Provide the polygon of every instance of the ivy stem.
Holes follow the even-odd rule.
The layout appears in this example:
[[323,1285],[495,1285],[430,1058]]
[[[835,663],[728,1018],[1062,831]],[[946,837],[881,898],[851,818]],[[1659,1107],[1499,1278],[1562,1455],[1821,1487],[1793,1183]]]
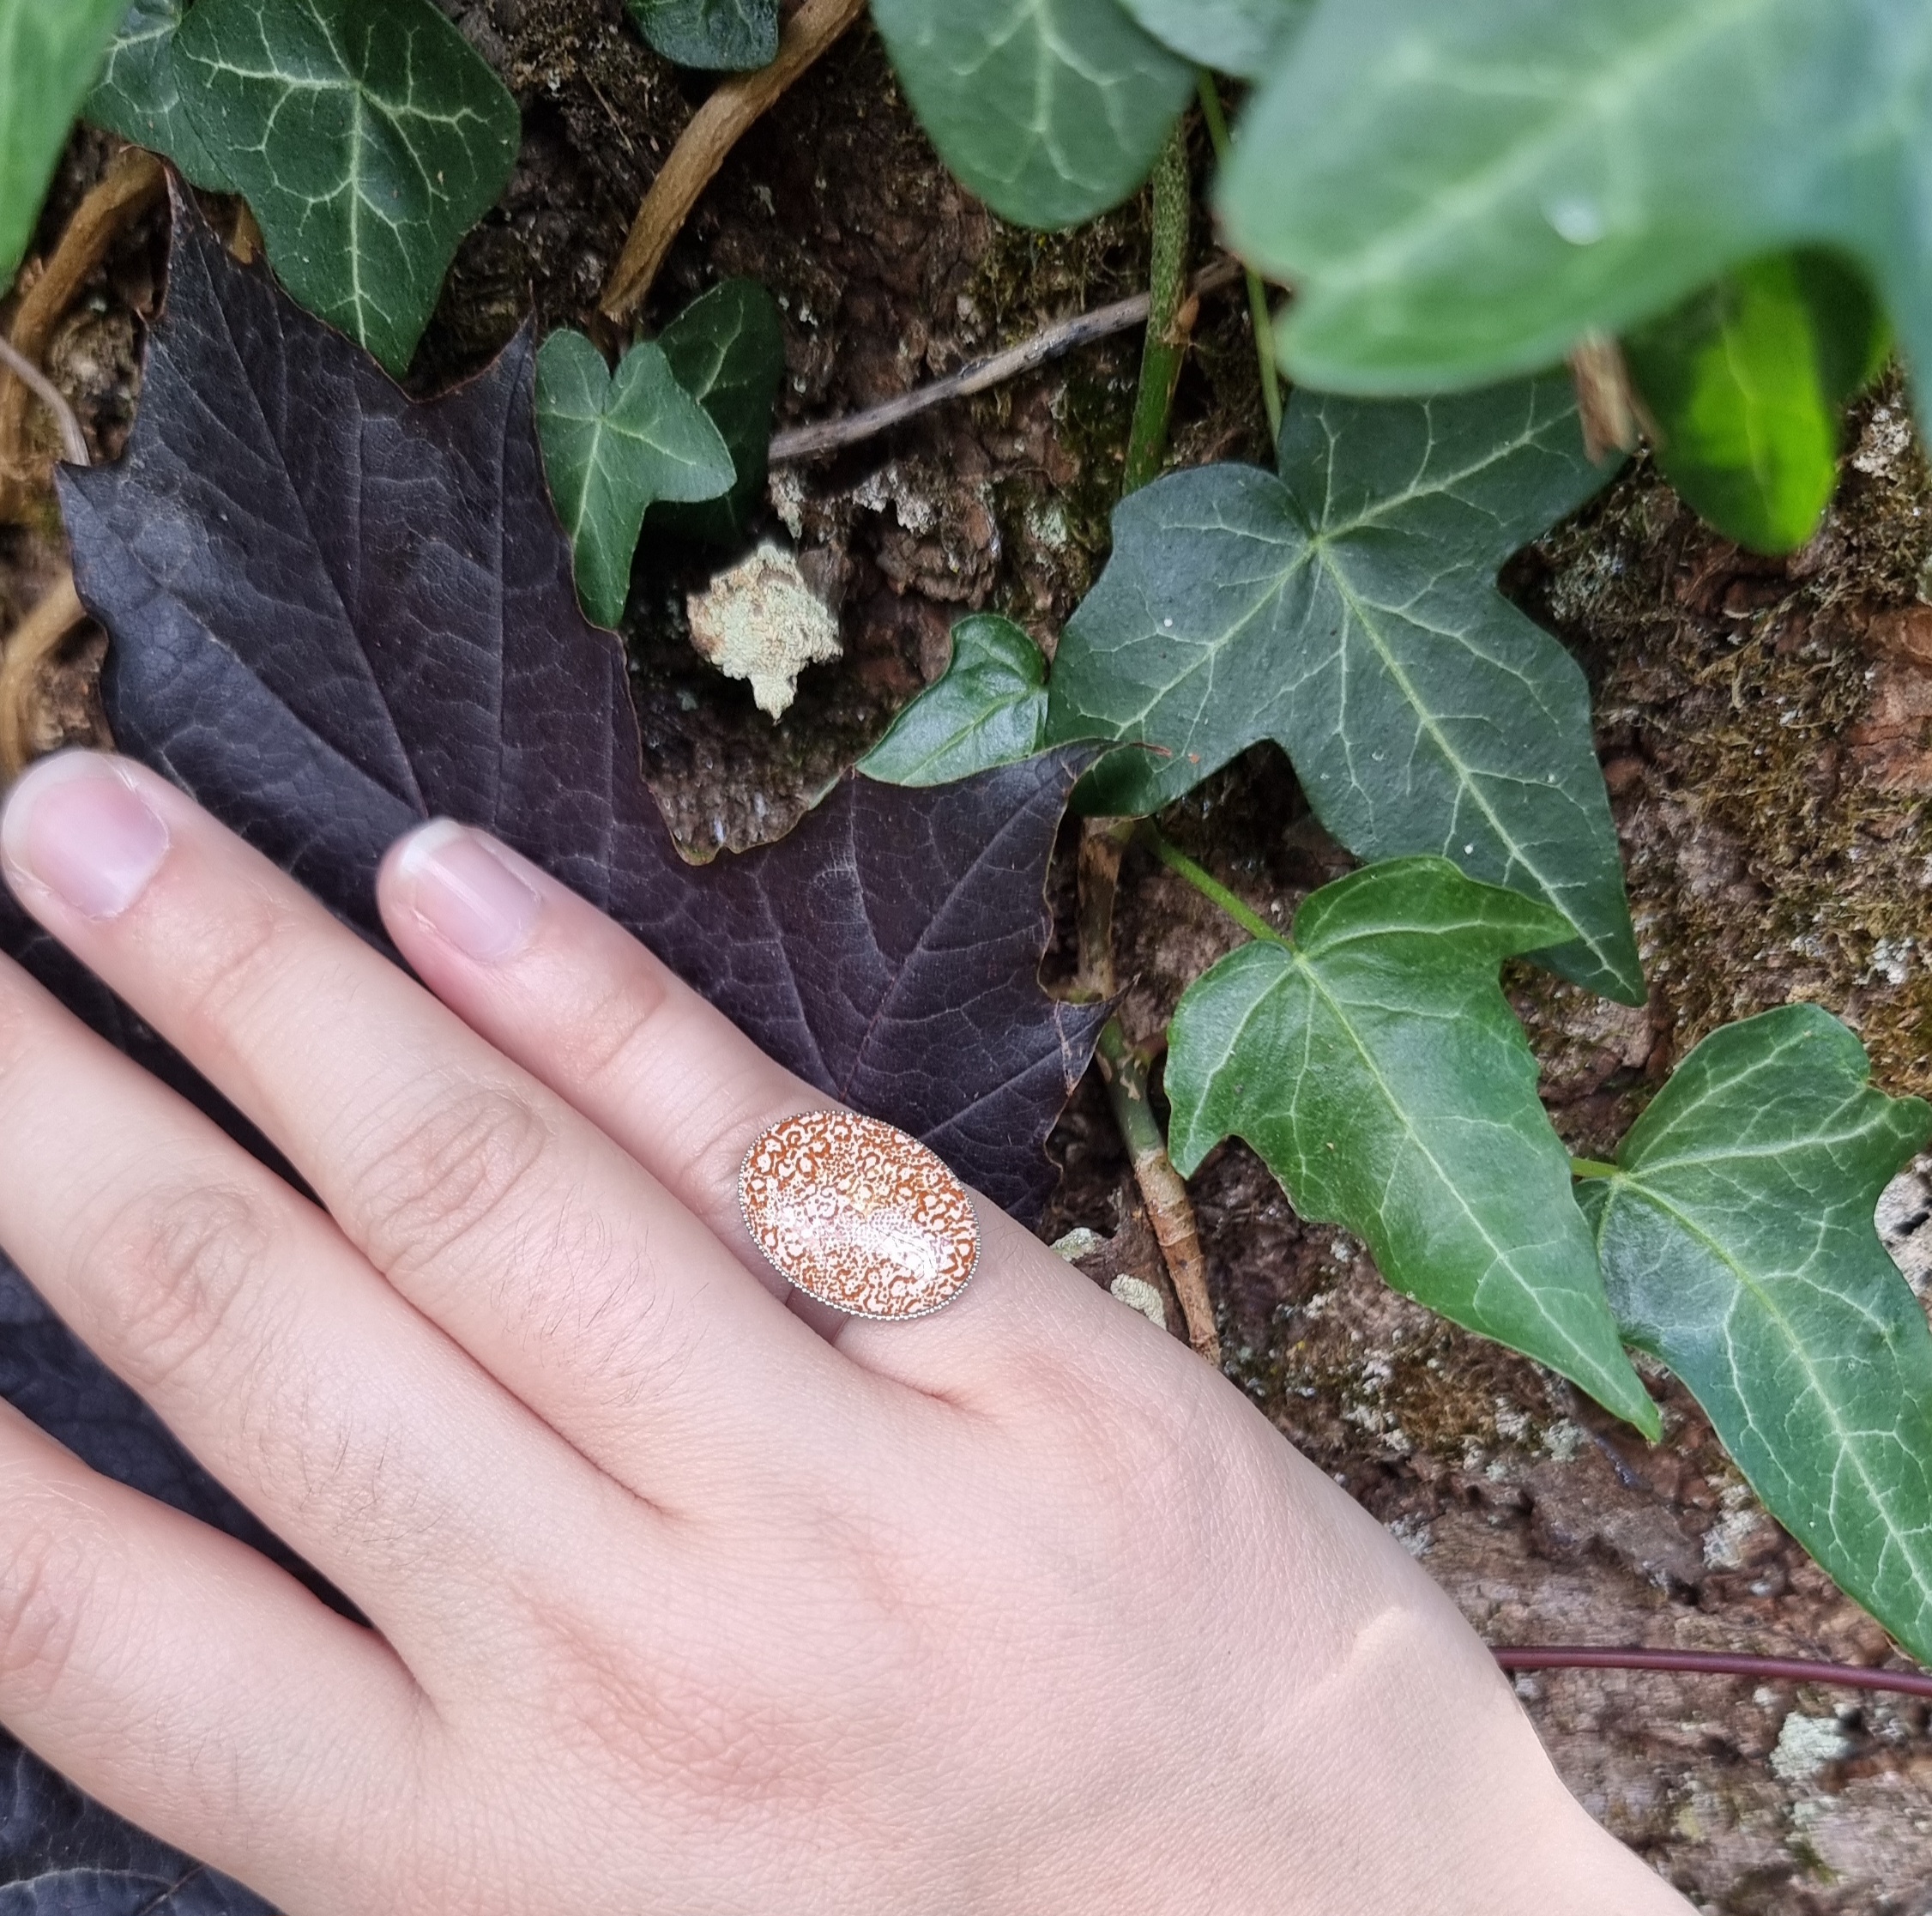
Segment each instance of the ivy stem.
[[1240,898],[1173,844],[1149,821],[1143,821],[1138,835],[1156,857],[1254,936],[1291,949],[1291,940],[1269,924]]
[[[1219,1369],[1221,1351],[1205,1259],[1186,1186],[1172,1164],[1150,1096],[1151,1059],[1131,1043],[1118,1015],[1104,1025],[1096,1046],[1096,1061],[1147,1215],[1166,1266],[1190,1343],[1198,1354]],[[1114,916],[1122,858],[1134,835],[1134,821],[1126,819],[1089,819],[1084,825],[1079,857],[1078,995],[1086,1002],[1105,1002],[1117,997],[1118,982],[1114,957]]]
[[1571,1174],[1573,1178],[1580,1180],[1596,1180],[1610,1178],[1618,1175],[1618,1166],[1603,1161],[1573,1157],[1570,1161]]
[[1137,491],[1159,475],[1166,453],[1173,402],[1191,331],[1191,305],[1187,301],[1187,263],[1191,235],[1192,190],[1184,125],[1177,124],[1157,159],[1153,175],[1152,248],[1150,309],[1136,407],[1126,452],[1122,484],[1123,494]]
[[1218,1369],[1223,1357],[1203,1252],[1186,1185],[1174,1167],[1151,1102],[1150,1060],[1131,1043],[1116,1016],[1102,1028],[1096,1054],[1114,1117],[1128,1151],[1135,1177],[1181,1308],[1190,1343],[1197,1354]]
[[[1245,272],[1259,372],[1262,396],[1270,427],[1271,444],[1279,441],[1283,415],[1283,398],[1279,370],[1273,351],[1273,323],[1265,285],[1259,273],[1250,267]],[[1231,136],[1214,76],[1204,70],[1198,78],[1198,92],[1202,112],[1218,166],[1225,169],[1231,150]]]

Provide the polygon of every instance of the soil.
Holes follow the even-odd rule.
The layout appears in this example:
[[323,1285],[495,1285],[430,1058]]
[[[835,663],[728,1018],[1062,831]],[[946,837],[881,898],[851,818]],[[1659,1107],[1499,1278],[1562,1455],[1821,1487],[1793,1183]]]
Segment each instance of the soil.
[[[1687,1047],[1719,1022],[1799,997],[1823,1003],[1861,1031],[1886,1090],[1931,1093],[1932,492],[1900,391],[1883,389],[1856,419],[1844,490],[1820,538],[1785,563],[1745,555],[1703,529],[1641,461],[1511,571],[1508,585],[1585,663],[1653,995],[1642,1011],[1609,1006],[1524,968],[1507,981],[1537,1041],[1550,1110],[1576,1151],[1602,1156]],[[1543,1372],[1444,1325],[1388,1290],[1345,1235],[1303,1224],[1251,1152],[1220,1150],[1193,1182],[1232,1379],[1411,1550],[1491,1641],[1627,1642],[1882,1661],[1888,1642],[1757,1507],[1686,1394],[1659,1374],[1668,1435],[1650,1451]],[[654,550],[642,561],[629,632],[652,783],[692,856],[776,837],[946,660],[950,623],[968,609],[999,608],[1051,644],[1104,559],[1139,350],[1132,335],[829,461],[774,474],[765,524],[841,616],[844,660],[806,672],[797,704],[776,724],[691,651],[682,604],[714,561]],[[778,295],[788,328],[787,425],[854,410],[1138,285],[1147,263],[1144,208],[1051,239],[1003,227],[950,181],[910,120],[875,39],[855,32],[746,142],[705,197],[653,295],[647,330],[723,275],[752,274]],[[1783,1684],[1579,1672],[1523,1679],[1517,1687],[1561,1772],[1594,1813],[1709,1912],[1737,1916],[1926,1916],[1932,1909],[1932,1742],[1922,1706]],[[587,325],[631,212],[703,88],[643,48],[616,0],[444,0],[525,106],[525,153],[503,204],[465,245],[414,376],[428,390],[480,365],[526,319]],[[1170,835],[1265,913],[1283,912],[1349,862],[1312,821],[1283,759],[1259,749],[1175,809]],[[136,403],[139,341],[160,281],[163,239],[152,223],[128,235],[49,356],[103,457],[116,450]],[[1119,946],[1129,1027],[1153,1037],[1181,991],[1237,934],[1171,874],[1130,854],[1120,895]],[[1086,1263],[1097,1278],[1162,1274],[1103,1097],[1089,1081],[1055,1137],[1067,1171],[1048,1235],[1084,1225],[1112,1241]],[[1265,440],[1243,304],[1224,294],[1205,303],[1177,407],[1174,458],[1260,457]],[[60,559],[51,517],[0,531],[0,629],[30,604]],[[1932,1271],[1932,1164],[1922,1164],[1888,1192],[1881,1219],[1915,1286]],[[41,743],[90,734],[100,636],[83,633],[42,702]],[[41,234],[48,244],[109,153],[86,133],[71,148]],[[1068,917],[1072,859],[1062,859],[1054,892]]]

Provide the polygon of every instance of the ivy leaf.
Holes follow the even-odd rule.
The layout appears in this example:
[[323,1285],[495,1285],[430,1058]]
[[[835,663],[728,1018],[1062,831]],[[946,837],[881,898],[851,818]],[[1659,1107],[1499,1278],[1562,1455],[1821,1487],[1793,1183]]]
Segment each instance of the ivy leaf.
[[628,7],[649,44],[666,58],[685,68],[751,71],[769,65],[777,56],[780,37],[779,0],[627,0]]
[[868,778],[906,787],[940,784],[1028,758],[1043,750],[1048,700],[1045,658],[1029,635],[1015,623],[996,615],[978,614],[962,620],[952,629],[952,657],[945,674],[911,702],[858,768]]
[[1309,12],[1313,0],[1119,0],[1125,10],[1164,45],[1197,64],[1249,80],[1260,77]]
[[1706,521],[1742,545],[1773,554],[1796,550],[1814,535],[1837,486],[1843,408],[1880,370],[1889,345],[1888,329],[1863,278],[1828,252],[1803,251],[1757,260],[1733,271],[1672,313],[1636,329],[1623,342],[1631,372],[1657,429],[1655,460],[1677,491]]
[[776,303],[764,286],[753,279],[728,279],[694,301],[667,326],[656,340],[680,386],[701,404],[727,444],[735,469],[735,481],[723,498],[696,505],[659,505],[649,523],[667,535],[721,546],[734,545],[748,529],[764,488],[774,412],[786,367],[783,328]]
[[174,33],[173,75],[205,161],[248,202],[262,228],[269,263],[297,299],[368,348],[394,372],[404,371],[432,312],[458,241],[500,196],[516,160],[522,124],[513,99],[431,0],[196,0]]
[[174,57],[175,39],[191,0],[134,0],[109,51],[102,76],[82,109],[85,118],[134,143],[168,156],[188,181],[208,190],[226,192],[237,190],[202,143],[182,97]]
[[1443,860],[1416,858],[1374,865],[1319,890],[1300,907],[1290,940],[1261,936],[1221,961],[1184,994],[1172,1024],[1165,1082],[1173,1112],[1168,1147],[1177,1170],[1189,1176],[1222,1138],[1239,1134],[1258,1151],[1304,1218],[1341,1224],[1365,1240],[1391,1285],[1458,1323],[1547,1363],[1655,1438],[1658,1415],[1621,1348],[1586,1224],[1573,1197],[1568,1157],[1538,1101],[1537,1061],[1497,981],[1501,960],[1552,943],[1565,928],[1559,913],[1518,894],[1473,882]]
[[1743,262],[1794,245],[1835,245],[1871,273],[1917,366],[1932,367],[1932,261],[1919,183],[1932,160],[1931,13],[1893,0],[1329,0],[1248,112],[1220,206],[1235,249],[1298,288],[1280,345],[1295,378],[1325,389],[1380,393],[1473,385],[1550,364],[1591,329],[1621,334]]
[[996,1203],[1035,1212],[1054,1182],[1043,1143],[1090,1049],[1096,1016],[1049,1000],[1036,979],[1050,928],[1043,895],[1047,863],[1079,755],[1059,752],[923,793],[848,777],[783,842],[697,868],[680,859],[644,783],[623,650],[583,620],[572,590],[570,551],[548,505],[533,416],[534,353],[522,336],[489,372],[432,404],[413,403],[353,346],[288,305],[262,274],[238,267],[178,195],[166,311],[150,337],[142,404],[121,462],[61,477],[79,590],[113,636],[103,688],[116,739],[192,792],[348,919],[379,938],[371,880],[382,849],[418,818],[441,813],[486,826],[621,920],[783,1062],[820,1087],[923,1137]]
[[1194,70],[1142,30],[1111,0],[873,0],[872,16],[915,112],[947,166],[1000,216],[1023,225],[1050,229],[1078,225],[1121,201],[1140,186],[1194,87]]
[[72,120],[96,75],[126,3],[119,0],[0,0],[0,292],[9,285],[24,254]]
[[585,609],[595,622],[614,629],[625,612],[635,552],[646,511],[657,499],[694,501],[716,499],[732,487],[736,474],[731,452],[703,408],[679,383],[661,348],[650,342],[631,348],[613,377],[597,348],[581,334],[562,329],[548,335],[537,358],[534,411],[552,497],[574,547],[577,584]]
[[1893,1100],[1871,1087],[1863,1048],[1846,1028],[1818,1007],[1800,1003],[1720,1030],[1695,1048],[1624,1139],[1615,1176],[1581,1188],[1597,1232],[1609,1297],[1629,1342],[1665,1361],[1690,1388],[1766,1507],[1833,1578],[1922,1660],[1932,1660],[1932,1337],[1922,1307],[1885,1252],[1874,1227],[1874,1206],[1885,1183],[1932,1133],[1932,1109],[1917,1099]]
[[1547,378],[1458,398],[1370,403],[1297,392],[1284,425],[1278,477],[1228,463],[1168,475],[1126,499],[1114,515],[1114,553],[1098,585],[1066,627],[1051,674],[1049,737],[1132,740],[1152,749],[1109,754],[1082,788],[1084,807],[1098,813],[1148,813],[1173,801],[1253,744],[1272,738],[1287,751],[1325,829],[1365,861],[1421,852],[1447,856],[1473,876],[1549,902],[1575,929],[1542,959],[1573,980],[1635,1003],[1645,995],[1609,805],[1593,749],[1587,686],[1573,659],[1495,589],[1499,566],[1598,489],[1608,474],[1586,459],[1568,382]]

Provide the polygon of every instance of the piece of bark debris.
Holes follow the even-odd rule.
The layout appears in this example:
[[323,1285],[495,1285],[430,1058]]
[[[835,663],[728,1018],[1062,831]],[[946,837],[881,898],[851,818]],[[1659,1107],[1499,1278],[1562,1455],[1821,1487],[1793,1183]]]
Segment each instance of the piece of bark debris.
[[718,576],[704,591],[690,595],[687,606],[692,642],[699,653],[728,676],[749,681],[758,706],[775,719],[782,717],[795,699],[798,674],[809,664],[836,660],[842,655],[836,617],[809,587],[793,553],[769,541],[737,565]]

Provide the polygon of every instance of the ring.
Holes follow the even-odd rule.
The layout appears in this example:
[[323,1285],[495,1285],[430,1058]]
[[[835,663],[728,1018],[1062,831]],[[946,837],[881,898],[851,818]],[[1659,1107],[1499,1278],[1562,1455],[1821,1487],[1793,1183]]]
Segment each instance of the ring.
[[953,1301],[970,1281],[978,1261],[980,1234],[970,1194],[941,1158],[909,1134],[879,1121],[844,1112],[815,1111],[788,1117],[769,1127],[752,1143],[740,1165],[738,1193],[746,1225],[763,1254],[789,1283],[835,1309],[869,1319],[903,1320],[927,1315]]

